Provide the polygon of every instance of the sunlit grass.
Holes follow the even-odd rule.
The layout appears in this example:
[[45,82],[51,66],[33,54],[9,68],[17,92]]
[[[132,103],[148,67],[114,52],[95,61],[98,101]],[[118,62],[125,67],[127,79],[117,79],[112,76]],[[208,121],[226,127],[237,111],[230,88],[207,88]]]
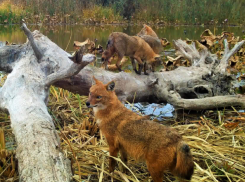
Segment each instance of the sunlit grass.
[[0,23],[3,24],[10,24],[19,23],[23,16],[24,11],[22,6],[20,5],[16,5],[12,3],[11,2],[10,0],[6,0],[0,3]]
[[84,9],[83,12],[83,18],[85,21],[92,20],[90,21],[95,21],[99,23],[112,23],[114,21],[119,21],[123,20],[123,17],[119,15],[120,14],[116,12],[111,8],[109,7],[95,6],[92,8],[88,9]]

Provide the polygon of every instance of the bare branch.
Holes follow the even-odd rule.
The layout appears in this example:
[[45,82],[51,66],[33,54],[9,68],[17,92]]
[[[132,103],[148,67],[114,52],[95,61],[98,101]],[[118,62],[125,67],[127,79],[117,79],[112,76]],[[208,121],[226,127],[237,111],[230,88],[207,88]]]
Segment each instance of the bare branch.
[[224,39],[224,55],[227,55],[229,51],[229,45],[227,39]]
[[21,27],[22,31],[23,30],[27,37],[30,42],[31,45],[37,58],[38,62],[39,63],[40,63],[43,56],[43,55],[37,46],[34,40],[32,33],[27,27],[25,23],[23,23]]
[[52,74],[48,76],[46,80],[45,85],[49,86],[58,81],[63,79],[68,78],[74,75],[75,75],[82,69],[87,65],[95,60],[97,58],[92,54],[87,54],[82,57],[82,61],[78,64],[76,63],[72,63],[68,68],[58,72]]
[[237,43],[231,50],[229,50],[228,43],[226,39],[224,41],[225,51],[224,49],[224,54],[220,62],[219,67],[218,65],[215,71],[218,73],[223,74],[226,72],[226,69],[228,65],[228,62],[231,56],[237,52],[242,46],[244,44],[245,40],[242,41]]
[[181,99],[177,92],[171,91],[168,98],[168,103],[172,104],[174,107],[183,109],[192,110],[202,110],[220,108],[234,106],[238,106],[245,107],[245,96],[235,95],[226,96],[222,96],[208,97],[200,99]]
[[196,64],[200,64],[201,65],[205,64],[205,60],[208,54],[208,51],[206,50],[204,50],[200,52],[200,57],[199,61],[196,62]]
[[8,111],[5,105],[5,104],[2,93],[2,88],[0,88],[0,111],[7,113],[8,113]]
[[194,41],[191,45],[188,45],[187,43],[180,39],[176,40],[173,40],[173,43],[176,49],[178,54],[183,56],[185,58],[191,61],[193,66],[194,65],[195,65],[198,60],[200,59],[200,55],[198,51],[195,46],[195,45]]

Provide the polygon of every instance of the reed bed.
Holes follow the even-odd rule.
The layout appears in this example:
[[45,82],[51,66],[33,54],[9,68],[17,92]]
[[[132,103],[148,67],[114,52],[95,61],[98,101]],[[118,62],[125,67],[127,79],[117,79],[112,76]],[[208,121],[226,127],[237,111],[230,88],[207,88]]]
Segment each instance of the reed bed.
[[[61,139],[61,145],[64,153],[72,162],[73,177],[74,181],[85,182],[91,181],[102,182],[113,181],[132,182],[148,182],[152,181],[146,166],[143,162],[137,162],[130,158],[126,166],[120,159],[120,157],[116,158],[118,164],[113,174],[109,174],[109,157],[108,146],[105,139],[97,126],[91,109],[88,109],[85,104],[87,97],[72,93],[52,86],[50,89],[50,101],[48,107],[50,113],[53,118],[56,127]],[[195,171],[191,182],[197,182],[202,181],[209,182],[214,181],[221,182],[225,181],[232,182],[234,181],[243,182],[245,178],[245,113],[239,111],[234,108],[227,109],[214,111],[214,110],[204,112],[197,117],[189,114],[183,115],[183,118],[178,122],[173,119],[168,119],[168,123],[180,133],[191,148],[195,163]],[[0,131],[0,181],[18,181],[17,163],[15,159],[15,152],[16,144],[10,126],[10,119],[8,115],[0,113],[1,126]],[[166,171],[165,178],[165,182],[171,182],[179,180]],[[123,173],[122,166],[127,167],[127,172]]]
[[[119,158],[115,158],[118,162],[118,166],[113,174],[109,174],[109,160],[108,146],[104,138],[98,128],[91,110],[86,108],[85,104],[87,97],[76,95],[59,88],[51,87],[51,97],[49,106],[51,115],[53,116],[61,138],[63,151],[66,156],[71,159],[74,175],[73,177],[75,181],[111,181],[113,177],[113,181],[132,181],[136,182],[140,181],[147,182],[152,180],[144,163],[135,161],[132,159],[129,160],[127,166]],[[205,181],[238,181],[242,182],[245,178],[245,135],[244,131],[245,121],[245,116],[244,112],[239,112],[234,108],[218,111],[207,111],[200,116],[202,117],[195,119],[191,119],[184,116],[182,121],[178,122],[173,119],[171,126],[180,132],[185,140],[191,148],[195,163],[195,172],[192,179],[193,182]],[[176,179],[170,174],[166,172],[165,181],[176,181]],[[122,166],[126,166],[127,172],[125,173],[122,172]]]

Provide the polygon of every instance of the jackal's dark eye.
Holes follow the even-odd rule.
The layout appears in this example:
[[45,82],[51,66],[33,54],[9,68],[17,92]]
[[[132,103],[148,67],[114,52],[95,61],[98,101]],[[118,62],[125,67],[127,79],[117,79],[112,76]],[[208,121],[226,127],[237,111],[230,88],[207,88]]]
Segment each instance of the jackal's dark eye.
[[98,96],[95,98],[100,99],[102,98],[102,96]]

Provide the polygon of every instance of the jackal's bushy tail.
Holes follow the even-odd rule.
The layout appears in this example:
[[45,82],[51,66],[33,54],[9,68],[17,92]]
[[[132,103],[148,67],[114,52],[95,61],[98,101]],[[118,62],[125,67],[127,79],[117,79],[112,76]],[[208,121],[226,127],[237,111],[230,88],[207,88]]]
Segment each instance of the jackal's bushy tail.
[[194,170],[194,164],[192,156],[190,149],[188,145],[182,142],[180,142],[177,147],[177,158],[176,165],[174,171],[175,174],[180,177],[187,180],[190,180],[193,174]]

